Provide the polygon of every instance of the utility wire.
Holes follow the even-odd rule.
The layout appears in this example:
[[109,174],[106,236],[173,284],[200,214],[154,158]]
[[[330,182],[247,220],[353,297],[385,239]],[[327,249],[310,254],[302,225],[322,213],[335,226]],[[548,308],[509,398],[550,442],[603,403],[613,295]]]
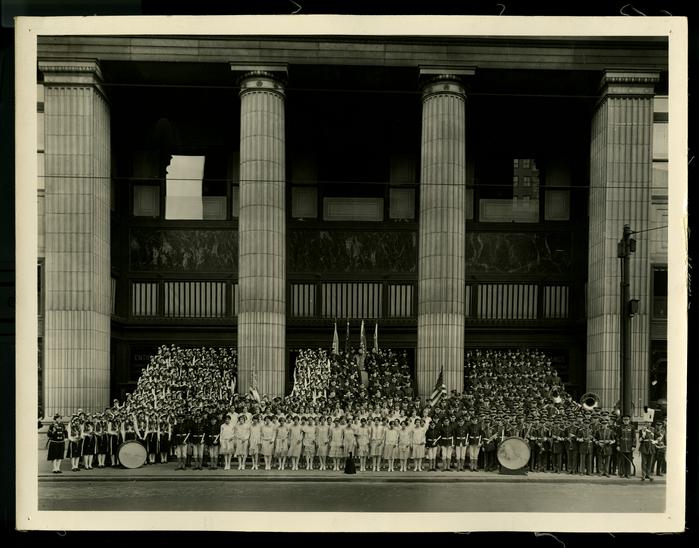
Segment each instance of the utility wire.
[[[230,183],[238,186],[241,182],[260,183],[284,183],[294,186],[319,187],[335,185],[370,186],[411,187],[424,188],[425,184],[418,182],[360,181],[328,180],[314,181],[306,180],[252,179],[237,180],[228,178],[172,178],[171,181],[183,182]],[[108,180],[141,183],[157,183],[168,182],[166,177],[142,177],[71,175],[57,175],[43,174],[38,179],[73,179]],[[582,190],[609,189],[630,189],[632,185],[606,185],[602,186],[586,185],[550,185],[539,183],[538,190],[569,190],[573,191]],[[430,182],[429,186],[461,187],[469,189],[484,189],[501,188],[512,189],[514,185],[506,183],[450,183]],[[538,186],[525,187],[520,184],[518,188],[524,189]]]

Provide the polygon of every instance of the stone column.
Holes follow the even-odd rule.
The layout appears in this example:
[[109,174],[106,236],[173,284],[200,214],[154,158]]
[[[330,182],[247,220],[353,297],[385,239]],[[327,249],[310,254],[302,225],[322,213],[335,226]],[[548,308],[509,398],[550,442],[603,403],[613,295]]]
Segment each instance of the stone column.
[[258,392],[275,396],[284,394],[286,353],[285,344],[286,311],[285,230],[286,211],[285,204],[285,131],[284,86],[274,73],[263,70],[253,70],[244,74],[241,80],[240,182],[239,243],[239,310],[238,314],[239,392],[246,393],[256,374]]
[[417,377],[420,396],[430,396],[442,367],[447,390],[462,391],[464,370],[465,227],[465,90],[458,77],[452,74],[432,74],[423,91],[420,200],[419,227]]
[[[659,74],[606,70],[601,83],[601,97],[592,118],[590,170],[588,298],[587,389],[600,395],[602,407],[612,407],[620,398],[620,291],[621,269],[616,245],[622,236],[624,224],[629,224],[633,232],[649,229],[650,188],[652,179],[653,87]],[[633,398],[636,416],[648,400],[649,320],[652,295],[649,285],[648,234],[643,233],[635,236],[637,247],[630,260],[630,296],[639,300],[639,313],[631,319],[631,361],[633,369]]]
[[109,403],[110,370],[110,119],[108,102],[100,86],[101,76],[98,64],[93,61],[47,61],[39,61],[39,70],[44,74],[45,96],[45,290],[45,417],[51,417],[56,411],[68,414],[79,408],[89,411],[100,411]]

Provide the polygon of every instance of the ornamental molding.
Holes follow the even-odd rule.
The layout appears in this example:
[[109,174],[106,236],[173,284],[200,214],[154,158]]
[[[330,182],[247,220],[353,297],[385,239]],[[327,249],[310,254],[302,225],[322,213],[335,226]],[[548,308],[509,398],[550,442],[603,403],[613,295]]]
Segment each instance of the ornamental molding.
[[423,85],[422,96],[423,101],[438,95],[450,95],[465,99],[466,93],[463,83],[456,77],[452,75],[442,75],[431,80]]
[[44,74],[45,78],[49,75],[52,80],[57,77],[53,77],[54,74],[89,74],[93,75],[101,82],[103,79],[99,64],[97,60],[38,60],[38,69]]
[[466,90],[463,78],[475,75],[475,67],[466,67],[424,66],[419,66],[419,72],[423,94],[423,101],[433,95],[444,94],[454,95],[465,99],[466,94]]
[[602,94],[624,94],[653,93],[655,85],[660,81],[660,74],[656,72],[644,72],[628,70],[605,70],[600,83],[600,90]]

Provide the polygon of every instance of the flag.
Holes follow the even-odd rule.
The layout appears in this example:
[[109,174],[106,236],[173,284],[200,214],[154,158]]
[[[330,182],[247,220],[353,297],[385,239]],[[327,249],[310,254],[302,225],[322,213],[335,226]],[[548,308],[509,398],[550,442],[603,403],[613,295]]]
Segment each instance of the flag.
[[346,330],[345,349],[345,354],[349,354],[350,345],[349,341],[350,337],[350,325],[348,320],[347,322]]
[[335,355],[339,354],[339,338],[337,330],[337,324],[335,321],[334,327],[334,331],[332,347],[332,354],[336,354]]
[[360,348],[365,351],[367,347],[366,342],[365,332],[364,325],[364,320],[362,320],[360,330]]
[[378,342],[378,323],[375,323],[375,327],[373,345],[373,350],[371,350],[375,353],[378,353],[379,349]]
[[257,386],[256,372],[253,371],[252,378],[252,382],[250,387],[249,390],[250,393],[257,402],[260,404],[261,400],[256,384]]
[[437,405],[441,399],[443,395],[445,395],[447,391],[444,382],[443,371],[443,367],[440,371],[435,387],[430,397],[430,405],[433,407]]

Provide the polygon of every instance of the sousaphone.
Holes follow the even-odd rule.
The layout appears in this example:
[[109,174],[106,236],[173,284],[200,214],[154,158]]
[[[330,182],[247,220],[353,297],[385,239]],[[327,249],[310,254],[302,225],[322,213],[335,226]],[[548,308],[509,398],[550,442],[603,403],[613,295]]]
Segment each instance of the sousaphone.
[[592,392],[588,392],[583,395],[580,400],[580,404],[585,411],[591,411],[600,406],[600,398],[597,394]]

